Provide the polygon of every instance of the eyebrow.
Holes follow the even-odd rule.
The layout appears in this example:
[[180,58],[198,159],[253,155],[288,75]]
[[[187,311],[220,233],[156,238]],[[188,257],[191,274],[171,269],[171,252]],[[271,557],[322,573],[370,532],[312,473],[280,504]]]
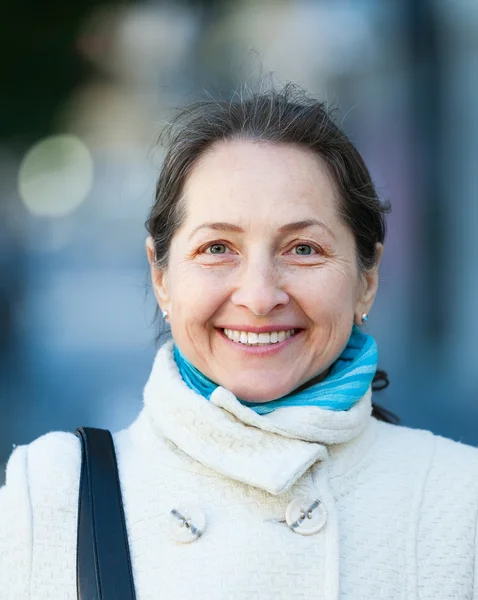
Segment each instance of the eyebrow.
[[[324,229],[335,239],[334,235],[328,226],[322,221],[315,219],[308,219],[289,223],[279,227],[278,231],[281,233],[290,233],[314,226],[318,226]],[[244,233],[244,229],[234,224],[226,222],[207,222],[195,228],[190,235],[189,240],[201,229],[211,229],[217,231],[222,231],[238,233]]]

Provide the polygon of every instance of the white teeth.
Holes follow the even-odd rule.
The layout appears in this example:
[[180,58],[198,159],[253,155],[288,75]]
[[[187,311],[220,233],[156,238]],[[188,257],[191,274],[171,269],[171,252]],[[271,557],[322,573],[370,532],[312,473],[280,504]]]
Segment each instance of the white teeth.
[[294,329],[265,333],[258,333],[226,329],[224,329],[225,335],[234,342],[249,345],[268,345],[284,341],[295,333]]

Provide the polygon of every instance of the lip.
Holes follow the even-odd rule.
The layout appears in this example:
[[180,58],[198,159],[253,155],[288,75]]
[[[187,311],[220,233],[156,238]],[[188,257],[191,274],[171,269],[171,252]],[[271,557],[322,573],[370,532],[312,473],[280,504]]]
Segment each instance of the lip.
[[[282,342],[278,342],[264,346],[251,346],[232,341],[227,337],[222,329],[217,330],[224,341],[237,351],[247,355],[258,356],[267,356],[275,354],[279,352],[289,345],[295,342],[300,337],[304,330],[302,329],[296,330],[296,333],[286,339]],[[272,329],[270,328],[266,329],[262,328],[262,331],[256,331],[261,328],[257,328],[251,332],[258,332],[281,331],[283,330]],[[289,327],[289,329],[294,329],[293,327]]]
[[228,329],[235,331],[241,331],[255,333],[267,333],[283,331],[294,330],[298,333],[304,328],[293,325],[283,324],[285,325],[279,324],[281,325],[274,325],[268,326],[258,327],[243,325],[234,325],[220,326],[216,328],[220,330]]

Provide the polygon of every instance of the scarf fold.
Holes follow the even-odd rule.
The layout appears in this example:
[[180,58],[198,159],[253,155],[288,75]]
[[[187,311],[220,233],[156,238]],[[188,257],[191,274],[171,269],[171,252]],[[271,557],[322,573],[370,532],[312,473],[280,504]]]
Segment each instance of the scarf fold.
[[[302,406],[314,406],[333,411],[347,411],[359,401],[366,393],[371,384],[377,368],[378,356],[377,344],[372,336],[363,333],[358,327],[354,326],[346,347],[332,366],[326,378],[319,382],[299,391],[291,393],[278,399],[268,402],[247,402],[238,398],[239,402],[260,415],[268,414],[279,408]],[[212,393],[220,386],[208,378],[186,359],[175,344],[174,347],[174,358],[183,380],[189,388],[210,401]]]
[[[189,387],[183,379],[174,357],[173,340],[169,340],[157,353],[150,376],[144,390],[144,410],[141,414],[151,433],[169,441],[181,451],[202,465],[229,478],[264,490],[276,496],[288,491],[313,464],[333,457],[328,470],[331,478],[341,475],[354,466],[374,443],[376,436],[375,422],[371,417],[371,387],[356,404],[346,411],[334,411],[315,406],[285,406],[264,415],[258,414],[240,402],[234,394],[221,386],[217,386],[208,400]],[[195,469],[194,462],[188,468]]]

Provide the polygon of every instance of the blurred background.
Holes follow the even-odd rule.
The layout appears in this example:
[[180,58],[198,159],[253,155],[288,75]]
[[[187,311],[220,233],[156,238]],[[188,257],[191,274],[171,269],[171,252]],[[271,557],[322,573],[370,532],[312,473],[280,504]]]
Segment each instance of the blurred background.
[[271,70],[279,81],[293,81],[338,107],[337,118],[365,157],[382,196],[393,203],[379,294],[367,328],[378,340],[381,367],[388,371],[392,385],[374,399],[399,415],[404,425],[421,428],[478,446],[478,266],[478,112],[478,3],[473,0],[222,0],[123,2],[3,0],[0,10],[0,477],[11,449],[53,429],[73,430],[81,424],[119,429],[131,421],[141,408],[142,392],[156,350],[153,295],[149,292],[144,223],[154,196],[154,186],[163,152],[154,141],[176,107],[205,95],[229,97],[239,83]]

